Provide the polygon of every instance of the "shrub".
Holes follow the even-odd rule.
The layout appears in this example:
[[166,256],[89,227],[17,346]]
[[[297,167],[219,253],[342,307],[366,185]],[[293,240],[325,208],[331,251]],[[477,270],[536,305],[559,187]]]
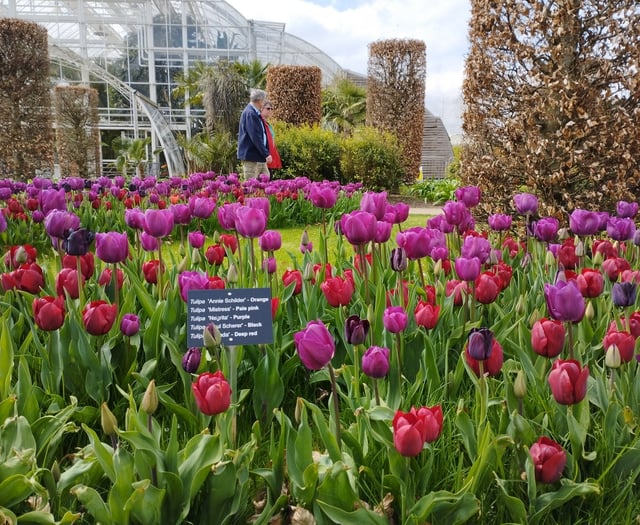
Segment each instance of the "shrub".
[[340,164],[342,173],[346,181],[361,182],[367,190],[377,191],[386,190],[396,191],[406,175],[398,141],[391,133],[379,131],[370,127],[361,127],[352,136],[344,141],[343,148],[344,149]]

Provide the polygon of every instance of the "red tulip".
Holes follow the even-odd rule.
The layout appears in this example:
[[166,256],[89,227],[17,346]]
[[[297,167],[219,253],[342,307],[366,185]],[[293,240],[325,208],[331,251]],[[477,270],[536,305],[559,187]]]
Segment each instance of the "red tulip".
[[64,299],[61,297],[46,296],[33,298],[32,309],[35,322],[38,327],[43,330],[50,331],[58,329],[63,325],[65,317]]
[[151,284],[157,284],[157,275],[160,262],[159,260],[150,260],[143,263],[142,268],[143,273],[146,281]]
[[57,295],[64,297],[66,292],[70,298],[75,299],[79,298],[79,292],[78,273],[75,269],[63,268],[58,274],[56,278],[56,291]]
[[565,405],[571,405],[582,401],[586,395],[589,372],[588,366],[582,367],[578,361],[574,360],[562,360],[558,359],[553,363],[551,371],[548,376],[548,380],[553,396],[558,403]]
[[82,256],[64,255],[62,261],[62,267],[77,270],[77,258],[80,257],[80,270],[85,280],[89,279],[93,276],[95,269],[95,262],[93,252],[88,252]]
[[[111,268],[105,268],[100,275],[98,280],[98,284],[102,286],[108,286],[112,281],[113,272]],[[123,284],[124,280],[124,273],[121,268],[116,268],[116,283],[119,290],[122,289]]]
[[602,292],[604,288],[604,279],[600,271],[590,268],[583,268],[581,273],[577,275],[576,282],[583,297],[590,298],[598,297]]
[[502,284],[500,277],[495,273],[491,271],[482,272],[475,280],[474,287],[474,297],[479,303],[486,304],[490,304],[496,300],[501,290]]
[[11,274],[15,289],[34,294],[38,293],[39,290],[44,287],[44,280],[42,270],[38,264],[34,263],[27,263],[22,265],[16,270],[14,270]]
[[354,286],[352,281],[347,278],[343,278],[336,276],[338,277],[330,277],[320,284],[321,290],[330,306],[335,307],[344,306],[349,304],[352,298],[354,291]]
[[424,301],[419,301],[414,311],[416,323],[420,326],[422,326],[428,330],[435,328],[439,318],[440,306],[431,304],[431,303]]
[[530,451],[531,458],[535,468],[535,476],[537,481],[545,483],[556,483],[561,477],[566,464],[566,453],[560,445],[547,437],[542,436],[531,446]]
[[300,293],[302,289],[302,273],[298,270],[287,270],[283,273],[282,280],[285,287],[289,286],[291,283],[295,282],[294,295],[296,295]]
[[466,297],[470,291],[469,284],[465,281],[454,280],[447,281],[445,289],[445,295],[448,297],[452,295],[454,296],[454,306],[462,306]]
[[21,264],[35,263],[37,256],[37,249],[28,244],[23,245],[11,246],[8,252],[6,253],[4,261],[6,266],[10,269],[17,269]]
[[221,265],[224,261],[226,255],[224,247],[219,244],[208,246],[205,252],[205,257],[210,264],[215,265]]
[[208,415],[215,415],[224,412],[229,408],[231,401],[231,387],[220,370],[213,373],[207,372],[199,375],[195,383],[192,384],[192,390],[198,407],[203,414]]
[[409,457],[417,456],[422,450],[425,443],[433,441],[440,435],[442,428],[443,414],[440,406],[436,406],[431,408],[423,407],[417,410],[413,407],[407,412],[397,411],[393,420],[393,433],[394,445],[396,449],[401,455]]
[[468,343],[465,347],[465,359],[470,367],[479,378],[480,375],[480,361],[483,365],[482,368],[484,374],[488,374],[490,376],[496,376],[501,370],[503,364],[504,358],[503,348],[497,340],[493,337],[491,350],[487,358],[483,360],[477,360],[470,356],[468,349],[469,347]]
[[533,325],[531,335],[531,342],[534,352],[543,356],[552,358],[560,354],[563,349],[565,340],[565,328],[561,321],[552,319],[542,318]]
[[603,345],[605,353],[611,345],[616,345],[620,354],[621,362],[626,363],[631,361],[634,357],[635,345],[635,337],[630,333],[625,331],[609,330],[606,334],[603,341]]
[[97,336],[107,334],[113,325],[117,315],[117,306],[110,304],[103,300],[97,300],[89,303],[83,310],[83,321],[85,328],[89,334]]

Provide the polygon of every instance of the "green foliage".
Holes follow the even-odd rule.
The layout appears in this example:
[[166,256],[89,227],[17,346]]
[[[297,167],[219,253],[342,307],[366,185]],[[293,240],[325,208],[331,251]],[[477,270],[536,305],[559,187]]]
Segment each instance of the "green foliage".
[[347,78],[341,78],[332,85],[322,90],[322,123],[324,127],[343,134],[349,134],[357,127],[365,124],[366,112],[366,89],[356,85]]
[[178,143],[183,149],[184,155],[187,162],[188,171],[191,173],[213,171],[217,173],[229,173],[233,172],[237,161],[237,143],[235,138],[229,131],[220,131],[213,133],[209,133],[204,131],[188,139],[182,135],[178,137]]
[[415,183],[407,188],[408,194],[422,198],[427,202],[438,205],[442,204],[449,200],[453,200],[455,190],[462,185],[459,179],[451,177],[440,179],[429,179]]
[[355,131],[353,135],[345,140],[343,144],[344,149],[340,164],[344,179],[348,181],[361,182],[367,190],[376,191],[387,190],[396,191],[406,175],[398,142],[391,133],[382,132],[370,127],[362,127]]
[[305,124],[297,127],[280,122],[274,122],[275,138],[282,160],[283,168],[278,176],[280,178],[306,177],[314,181],[331,180],[341,180],[340,166],[341,146],[339,135],[329,130],[323,129],[318,125],[309,126]]

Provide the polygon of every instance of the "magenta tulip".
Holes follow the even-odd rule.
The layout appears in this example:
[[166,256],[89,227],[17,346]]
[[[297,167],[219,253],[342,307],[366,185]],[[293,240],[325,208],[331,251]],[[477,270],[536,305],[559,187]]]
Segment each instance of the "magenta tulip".
[[335,351],[335,341],[326,326],[319,320],[313,320],[308,322],[304,329],[294,334],[294,342],[300,359],[306,368],[313,370],[318,370],[330,363]]

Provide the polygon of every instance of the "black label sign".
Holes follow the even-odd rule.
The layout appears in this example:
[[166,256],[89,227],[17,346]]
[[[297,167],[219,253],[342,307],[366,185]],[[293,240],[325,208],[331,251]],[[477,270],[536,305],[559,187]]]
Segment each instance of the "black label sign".
[[203,347],[203,333],[206,326],[212,322],[221,333],[223,345],[265,344],[273,342],[273,329],[271,311],[271,288],[249,288],[251,289],[193,290],[188,291],[187,330],[187,347]]

